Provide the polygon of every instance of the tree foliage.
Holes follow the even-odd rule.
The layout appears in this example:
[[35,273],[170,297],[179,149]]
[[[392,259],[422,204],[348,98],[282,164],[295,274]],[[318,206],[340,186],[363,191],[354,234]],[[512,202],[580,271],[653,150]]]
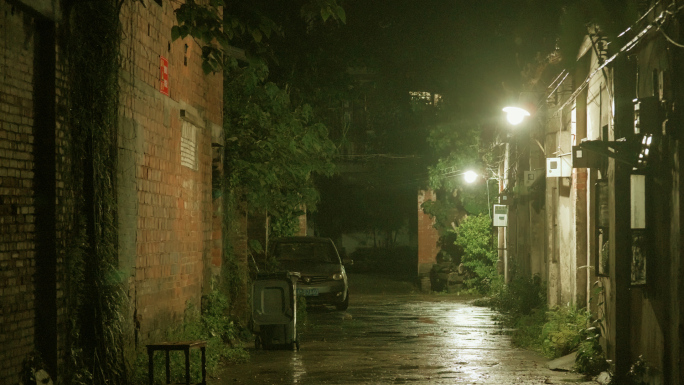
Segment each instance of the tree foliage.
[[314,120],[312,109],[309,105],[293,106],[287,91],[267,80],[268,70],[264,63],[255,63],[243,68],[234,62],[225,78],[224,97],[225,104],[224,133],[226,137],[225,163],[229,186],[232,190],[239,188],[245,191],[250,210],[267,212],[277,219],[274,226],[284,227],[280,232],[287,232],[288,225],[302,212],[303,207],[314,208],[318,199],[318,193],[313,183],[313,174],[331,175],[334,169],[332,158],[336,149],[333,143],[329,140],[326,126]]
[[[238,1],[210,0],[206,3],[193,0],[187,0],[175,11],[177,23],[172,29],[172,40],[192,36],[202,48],[203,69],[205,73],[215,72],[226,68],[230,62],[231,55],[236,45],[245,48],[252,48],[252,54],[257,55],[269,52],[266,42],[273,34],[283,36],[283,25],[276,20],[283,15],[277,13],[282,5],[269,0],[244,2]],[[331,19],[346,22],[345,10],[337,4],[337,0],[306,0],[287,5],[299,6],[300,17],[310,26],[320,17],[324,22]]]
[[[475,118],[467,119],[463,118],[458,120],[452,115],[447,115],[432,127],[427,141],[433,149],[434,163],[428,167],[429,177],[429,187],[438,191],[438,200],[434,202],[426,202],[423,206],[425,212],[436,218],[436,228],[443,234],[455,224],[457,225],[463,215],[488,213],[490,205],[498,195],[497,184],[488,179],[494,174],[491,169],[495,167],[492,152],[481,139],[483,132],[487,132],[488,128]],[[478,175],[477,181],[468,184],[462,175],[467,171],[475,171]]]
[[[269,0],[260,0],[248,2],[227,2],[223,0],[211,0],[205,3],[189,0],[176,9],[177,25],[172,28],[172,39],[192,37],[202,49],[202,67],[205,73],[224,71],[224,98],[225,170],[228,176],[226,188],[240,192],[249,203],[248,207],[251,212],[266,212],[271,216],[274,235],[289,235],[297,228],[297,217],[303,213],[305,208],[313,209],[319,197],[312,180],[315,173],[330,175],[333,171],[332,157],[336,149],[328,137],[327,127],[314,114],[314,107],[299,98],[292,102],[292,87],[278,76],[270,77],[272,70],[286,53],[278,44],[298,36],[284,36],[294,30],[307,30],[319,22],[337,21],[344,23],[346,19],[345,11],[337,4],[337,0],[308,0],[283,3]],[[246,51],[247,62],[238,63],[234,57],[237,46]]]

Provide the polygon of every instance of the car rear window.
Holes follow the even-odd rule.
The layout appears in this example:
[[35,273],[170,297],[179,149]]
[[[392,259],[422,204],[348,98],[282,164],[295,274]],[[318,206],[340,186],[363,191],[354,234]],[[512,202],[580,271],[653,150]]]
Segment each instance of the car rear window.
[[290,261],[301,261],[306,260],[315,262],[338,263],[340,262],[332,245],[328,243],[316,242],[318,243],[311,243],[294,242],[290,243],[278,243],[275,248],[274,256],[277,260]]

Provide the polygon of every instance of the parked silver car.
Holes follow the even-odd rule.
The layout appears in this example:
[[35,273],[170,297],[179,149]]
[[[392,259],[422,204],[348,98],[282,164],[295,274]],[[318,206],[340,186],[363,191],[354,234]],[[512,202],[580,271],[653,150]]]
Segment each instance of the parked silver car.
[[311,237],[300,236],[275,239],[269,243],[268,258],[273,260],[277,264],[279,269],[300,273],[301,277],[297,283],[297,295],[306,297],[308,304],[316,304],[333,305],[339,310],[347,310],[349,303],[349,294],[347,274],[338,252],[332,240],[328,238]]

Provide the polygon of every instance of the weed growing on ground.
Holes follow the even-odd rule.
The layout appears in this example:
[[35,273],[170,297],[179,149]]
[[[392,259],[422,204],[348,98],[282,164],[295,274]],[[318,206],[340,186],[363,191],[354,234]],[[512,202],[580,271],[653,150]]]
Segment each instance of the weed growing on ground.
[[536,310],[545,309],[546,305],[546,287],[539,276],[535,276],[530,278],[516,276],[509,284],[505,284],[502,280],[497,280],[492,287],[491,295],[493,306],[499,311],[510,316],[517,317],[531,314]]
[[543,327],[541,336],[542,340],[542,351],[547,357],[554,358],[560,357],[568,354],[576,350],[579,346],[585,331],[590,321],[591,314],[583,309],[578,309],[575,305],[555,307],[547,312],[547,321]]
[[582,367],[587,369],[591,366],[599,367],[597,352],[598,337],[588,340],[592,335],[588,328],[591,320],[591,314],[585,310],[579,309],[574,306],[558,306],[547,310],[546,303],[546,287],[538,276],[528,278],[514,275],[514,279],[509,284],[499,283],[493,287],[490,299],[481,303],[494,308],[502,314],[500,322],[503,327],[509,329],[504,331],[511,336],[512,343],[516,346],[539,352],[550,358],[557,358],[577,350],[582,342],[585,354],[583,358]]
[[514,317],[509,317],[505,324],[512,329],[508,333],[511,337],[511,341],[515,346],[535,351],[541,353],[542,351],[542,343],[540,339],[544,325],[546,321],[546,313],[545,308],[535,309],[528,314],[524,315],[520,314]]
[[510,284],[506,284],[501,280],[496,281],[488,299],[478,301],[477,305],[492,307],[501,313],[498,320],[500,325],[505,328],[504,333],[510,335],[512,343],[516,346],[536,351],[542,352],[542,341],[540,337],[543,327],[547,320],[546,297],[546,287],[538,277],[525,278],[516,275]]
[[575,364],[575,368],[578,372],[589,375],[597,375],[608,369],[609,365],[605,358],[603,350],[599,340],[601,335],[599,325],[601,321],[594,320],[591,326],[583,331],[582,338],[578,350]]
[[[244,362],[249,359],[249,355],[240,344],[235,344],[239,339],[242,332],[227,315],[228,305],[228,298],[217,290],[204,297],[202,312],[190,303],[186,309],[183,323],[167,332],[167,341],[207,340],[206,357],[206,365],[207,375],[215,375],[221,362]],[[183,352],[170,352],[171,382],[185,381],[185,357]],[[134,383],[143,384],[148,382],[148,357],[146,351],[140,351],[136,360],[136,367],[134,373]],[[191,349],[190,372],[192,382],[197,383],[201,381],[201,354],[199,349]],[[164,383],[165,377],[165,361],[161,352],[157,352],[157,357],[154,361],[154,369],[156,376],[156,383]]]

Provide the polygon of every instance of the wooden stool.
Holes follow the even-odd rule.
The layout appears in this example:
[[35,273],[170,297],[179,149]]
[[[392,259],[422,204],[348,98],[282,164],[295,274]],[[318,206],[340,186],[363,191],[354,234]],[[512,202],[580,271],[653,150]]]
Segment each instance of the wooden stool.
[[154,367],[153,362],[154,352],[157,350],[165,351],[166,361],[166,383],[170,384],[169,352],[173,350],[178,351],[184,351],[185,355],[185,364],[186,384],[190,385],[190,360],[189,349],[197,347],[201,349],[202,385],[206,385],[206,359],[205,355],[206,345],[206,341],[185,341],[183,342],[166,342],[146,345],[149,359],[149,384],[153,385],[154,381]]

